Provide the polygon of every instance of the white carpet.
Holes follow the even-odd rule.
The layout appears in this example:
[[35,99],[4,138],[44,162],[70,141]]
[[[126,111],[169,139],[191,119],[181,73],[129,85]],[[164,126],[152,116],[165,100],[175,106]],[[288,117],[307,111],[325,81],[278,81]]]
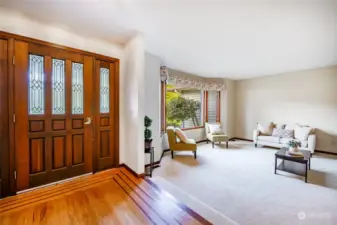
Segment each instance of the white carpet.
[[307,184],[298,176],[280,172],[274,176],[274,154],[277,150],[266,148],[255,148],[251,142],[236,141],[229,144],[229,149],[225,149],[224,145],[212,149],[211,144],[199,144],[198,149],[198,157],[196,161],[190,152],[177,153],[175,159],[171,159],[170,154],[166,154],[161,163],[161,167],[154,170],[154,176],[160,176],[225,215],[242,225],[249,224],[259,225],[266,224],[313,224],[328,225],[337,224],[337,158],[321,154],[313,156]]
[[213,224],[226,225],[238,225],[237,223],[209,206],[199,200],[193,196],[185,192],[175,185],[163,178],[159,176],[155,176],[151,180],[158,185],[161,189],[166,191],[167,192],[180,202],[184,203],[184,204],[203,217]]

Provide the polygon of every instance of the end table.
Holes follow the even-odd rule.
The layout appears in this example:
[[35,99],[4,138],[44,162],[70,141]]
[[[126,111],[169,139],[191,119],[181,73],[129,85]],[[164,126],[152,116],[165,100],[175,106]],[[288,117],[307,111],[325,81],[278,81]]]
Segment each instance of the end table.
[[151,149],[145,149],[145,153],[150,154],[150,167],[149,165],[146,169],[145,167],[145,170],[149,170],[149,172],[144,174],[147,176],[153,177],[152,176],[153,167],[154,159],[154,147],[149,148]]

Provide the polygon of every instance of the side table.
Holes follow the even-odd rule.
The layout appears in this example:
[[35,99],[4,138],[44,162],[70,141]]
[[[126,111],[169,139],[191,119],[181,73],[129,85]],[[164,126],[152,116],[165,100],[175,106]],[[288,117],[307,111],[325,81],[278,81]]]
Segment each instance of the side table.
[[148,172],[144,171],[146,172],[145,175],[148,176],[152,177],[153,166],[154,160],[154,147],[149,148],[151,149],[145,149],[145,153],[150,154],[150,167],[149,165],[146,169],[145,167],[145,170],[149,170]]

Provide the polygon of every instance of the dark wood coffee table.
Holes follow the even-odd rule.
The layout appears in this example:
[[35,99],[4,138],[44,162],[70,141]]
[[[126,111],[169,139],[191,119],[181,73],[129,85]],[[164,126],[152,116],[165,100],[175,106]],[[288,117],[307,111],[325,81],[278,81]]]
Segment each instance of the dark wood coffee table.
[[[309,151],[304,150],[300,150],[303,154],[304,157],[296,157],[288,156],[286,153],[287,150],[288,152],[288,148],[281,148],[280,150],[275,153],[275,164],[274,173],[276,174],[278,170],[287,172],[295,174],[301,176],[305,177],[305,182],[307,182],[307,178],[308,168],[310,171],[310,166],[311,152]],[[278,165],[277,166],[278,159],[282,159],[282,162]]]

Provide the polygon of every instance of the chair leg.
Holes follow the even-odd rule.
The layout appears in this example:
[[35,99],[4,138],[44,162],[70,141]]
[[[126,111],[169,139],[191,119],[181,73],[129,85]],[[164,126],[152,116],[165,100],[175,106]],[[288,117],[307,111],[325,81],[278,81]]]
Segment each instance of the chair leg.
[[173,160],[174,157],[174,153],[171,149],[171,156]]
[[228,148],[228,140],[226,143],[226,148]]
[[221,145],[221,142],[219,142],[219,145]]
[[208,138],[206,141],[206,144],[208,144]]
[[214,142],[212,142],[212,148],[214,148]]
[[257,143],[255,143],[255,148],[257,148]]
[[198,152],[194,151],[194,156],[195,160],[197,157],[197,153]]

